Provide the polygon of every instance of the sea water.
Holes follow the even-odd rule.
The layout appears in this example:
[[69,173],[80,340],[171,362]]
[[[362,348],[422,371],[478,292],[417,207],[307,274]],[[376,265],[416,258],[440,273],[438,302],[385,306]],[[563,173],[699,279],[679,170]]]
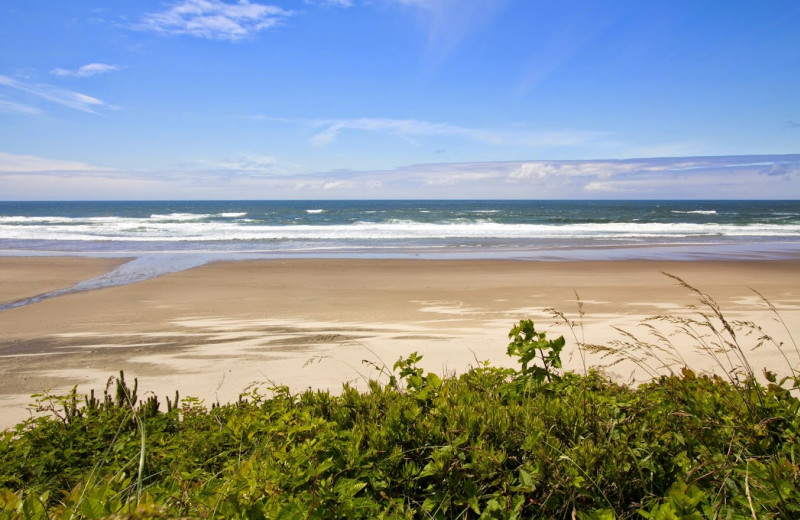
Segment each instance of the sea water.
[[800,257],[800,201],[413,201],[166,201],[126,202],[0,202],[0,255],[73,255],[127,257],[134,259],[108,275],[84,283],[82,289],[132,282],[222,259],[334,257],[387,258],[493,258],[530,260],[637,259],[771,259]]
[[474,254],[490,256],[506,252],[556,252],[562,250],[656,246],[800,243],[800,201],[274,201],[256,202],[205,201],[199,202],[0,202],[0,251],[35,252],[136,254],[146,252],[245,252],[323,255],[334,252],[356,254],[453,252],[465,249]]

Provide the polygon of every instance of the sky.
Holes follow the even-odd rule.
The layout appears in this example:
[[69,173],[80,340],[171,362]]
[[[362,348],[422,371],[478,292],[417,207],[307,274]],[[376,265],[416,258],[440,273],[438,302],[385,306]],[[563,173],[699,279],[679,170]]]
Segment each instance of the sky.
[[800,198],[800,3],[796,0],[648,0],[39,0],[4,0],[0,4],[0,200],[524,198],[539,199]]

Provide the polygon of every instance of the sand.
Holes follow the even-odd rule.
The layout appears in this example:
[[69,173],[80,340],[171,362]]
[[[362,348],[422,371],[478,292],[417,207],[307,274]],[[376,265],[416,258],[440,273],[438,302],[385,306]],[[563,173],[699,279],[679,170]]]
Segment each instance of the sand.
[[44,257],[0,257],[0,305],[12,303],[27,298],[49,292],[70,287],[81,281],[101,275],[126,261],[122,259],[108,259],[77,257]]
[[[66,295],[0,313],[0,427],[7,427],[27,416],[32,394],[48,390],[61,394],[77,384],[79,391],[102,390],[109,377],[124,369],[128,379],[139,378],[140,395],[150,390],[163,399],[177,390],[210,403],[231,401],[252,385],[264,391],[275,385],[287,385],[293,392],[311,387],[337,391],[345,381],[357,385],[380,375],[376,367],[390,367],[400,357],[416,351],[423,355],[423,367],[444,374],[461,373],[482,360],[509,367],[516,364],[505,355],[508,329],[520,319],[529,318],[551,335],[565,334],[569,344],[564,356],[567,368],[582,371],[584,363],[575,346],[577,340],[601,344],[621,337],[613,327],[622,327],[646,338],[641,319],[658,314],[684,315],[696,298],[663,272],[675,274],[715,297],[730,319],[755,321],[788,346],[789,364],[800,366],[788,333],[750,287],[770,300],[794,336],[800,339],[800,261],[706,262],[615,261],[571,262],[310,259],[216,263],[134,284]],[[0,302],[9,302],[70,285],[110,269],[120,261],[79,258],[0,258]],[[787,361],[774,349],[763,348],[747,355],[754,367],[788,372]],[[716,368],[710,357],[676,336],[681,357],[697,371]],[[635,365],[629,362],[611,365],[611,361],[591,354],[586,363],[603,366],[610,377],[629,382]],[[580,324],[569,330],[548,309],[556,308]],[[638,381],[647,376],[640,371],[632,376]],[[585,315],[579,317],[578,297]]]

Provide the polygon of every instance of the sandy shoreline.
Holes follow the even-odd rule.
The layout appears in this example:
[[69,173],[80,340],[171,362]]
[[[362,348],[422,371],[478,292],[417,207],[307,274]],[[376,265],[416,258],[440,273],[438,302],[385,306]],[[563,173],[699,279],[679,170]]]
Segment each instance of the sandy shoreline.
[[[389,364],[415,350],[424,356],[423,366],[438,372],[462,372],[479,359],[510,366],[514,365],[505,355],[508,329],[520,318],[534,318],[537,328],[566,333],[546,309],[555,308],[577,319],[576,291],[583,303],[585,340],[600,343],[615,337],[611,325],[634,328],[642,318],[662,313],[678,313],[695,300],[691,294],[661,272],[676,274],[713,296],[731,318],[754,320],[785,341],[785,334],[748,286],[758,290],[777,307],[795,338],[800,338],[800,261],[701,262],[621,261],[572,262],[389,260],[308,260],[220,262],[134,284],[66,295],[0,313],[0,427],[6,427],[25,417],[30,394],[49,389],[60,393],[77,384],[80,391],[103,388],[108,377],[124,369],[129,378],[139,377],[140,389],[153,391],[163,398],[176,390],[211,401],[231,401],[248,385],[286,384],[294,391],[308,387],[338,389],[343,382],[377,375],[362,359]],[[0,258],[0,302],[6,303],[68,286],[112,269],[120,261],[82,258]],[[757,368],[785,369],[785,360],[763,349],[750,359]],[[709,361],[695,351],[685,353],[696,368],[708,368]],[[629,366],[619,365],[608,370],[621,379],[628,378]],[[569,367],[580,370],[579,356],[566,354]]]

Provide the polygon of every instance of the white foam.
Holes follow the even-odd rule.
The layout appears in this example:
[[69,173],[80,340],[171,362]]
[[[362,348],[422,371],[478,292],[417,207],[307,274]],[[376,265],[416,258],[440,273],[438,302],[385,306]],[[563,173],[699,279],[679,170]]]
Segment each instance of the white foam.
[[672,238],[714,236],[739,237],[800,237],[800,225],[756,224],[749,225],[682,223],[590,223],[557,225],[535,224],[510,224],[462,221],[447,223],[423,223],[399,220],[384,223],[360,222],[344,225],[287,225],[279,226],[243,224],[236,221],[223,221],[199,222],[194,219],[163,221],[147,219],[118,219],[83,220],[67,226],[51,222],[20,226],[0,223],[0,238],[15,240],[173,242],[181,241],[326,240],[358,240],[451,239],[455,238],[476,239],[625,239]]
[[0,224],[32,224],[39,223],[62,224],[71,224],[79,222],[101,223],[106,222],[117,222],[124,219],[120,217],[66,217],[44,216],[5,216],[0,218]]
[[714,210],[699,210],[685,211],[673,210],[672,213],[681,214],[689,214],[712,215],[716,215],[718,211]]
[[212,215],[206,214],[180,213],[172,213],[170,214],[152,214],[150,217],[151,220],[158,221],[181,221],[202,220],[207,218]]

